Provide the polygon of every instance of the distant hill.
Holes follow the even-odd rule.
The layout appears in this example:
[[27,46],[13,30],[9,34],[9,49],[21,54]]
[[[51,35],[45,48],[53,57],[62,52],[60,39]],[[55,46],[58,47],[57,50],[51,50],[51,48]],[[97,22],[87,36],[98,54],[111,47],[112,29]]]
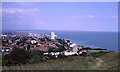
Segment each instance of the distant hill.
[[118,65],[118,53],[113,52],[109,52],[109,53],[103,55],[99,57],[95,58],[91,56],[71,56],[63,58],[53,60],[45,62],[38,63],[34,64],[29,64],[25,65],[17,66],[3,67],[3,70],[115,70],[119,68]]

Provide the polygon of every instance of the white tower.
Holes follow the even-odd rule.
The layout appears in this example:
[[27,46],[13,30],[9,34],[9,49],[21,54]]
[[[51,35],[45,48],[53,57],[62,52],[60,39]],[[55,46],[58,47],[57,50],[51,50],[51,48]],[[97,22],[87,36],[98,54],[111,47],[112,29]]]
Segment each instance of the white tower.
[[54,32],[51,32],[51,39],[53,39],[54,40],[56,35],[55,34]]

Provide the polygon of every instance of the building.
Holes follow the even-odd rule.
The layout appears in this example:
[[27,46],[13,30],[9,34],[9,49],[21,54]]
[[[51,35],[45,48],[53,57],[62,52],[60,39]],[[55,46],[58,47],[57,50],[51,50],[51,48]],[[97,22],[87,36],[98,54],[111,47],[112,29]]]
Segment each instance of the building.
[[34,44],[38,42],[35,40],[31,40],[31,44]]
[[5,35],[1,34],[0,36],[5,37],[7,37],[7,35]]
[[74,54],[78,55],[78,53],[77,52],[73,52],[69,51],[71,52],[64,51],[64,54],[65,56],[76,55]]
[[56,39],[54,38],[58,36],[57,35],[56,36],[54,32],[51,32],[51,39],[54,40]]
[[70,45],[70,49],[71,47],[73,52],[77,52],[78,51],[78,47],[77,44],[73,43],[71,44]]
[[12,50],[12,48],[2,48],[1,51],[3,55],[9,54]]

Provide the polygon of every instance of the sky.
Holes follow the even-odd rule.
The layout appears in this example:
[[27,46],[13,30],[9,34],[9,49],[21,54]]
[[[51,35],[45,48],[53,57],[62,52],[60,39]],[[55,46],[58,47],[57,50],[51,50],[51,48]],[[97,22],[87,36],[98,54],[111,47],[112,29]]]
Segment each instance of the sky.
[[118,3],[116,2],[3,2],[2,5],[2,29],[5,30],[66,30],[83,31],[107,31],[114,32],[118,31]]
[[119,2],[119,0],[4,0],[1,2]]

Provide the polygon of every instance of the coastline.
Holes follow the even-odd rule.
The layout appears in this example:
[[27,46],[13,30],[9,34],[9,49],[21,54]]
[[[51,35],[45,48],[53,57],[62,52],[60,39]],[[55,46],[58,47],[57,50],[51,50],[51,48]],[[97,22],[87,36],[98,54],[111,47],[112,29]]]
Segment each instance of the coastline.
[[[44,64],[49,63],[51,61],[57,61],[56,64],[57,62],[59,63],[57,60],[61,60],[60,61],[61,64],[64,60],[64,59],[68,59],[68,61],[70,57],[70,62],[72,58],[73,60],[73,61],[77,61],[75,60],[74,59],[75,57],[76,59],[86,61],[85,64],[87,63],[88,65],[88,71],[89,69],[89,68],[95,70],[93,69],[97,69],[102,66],[104,70],[104,67],[101,63],[101,57],[103,57],[110,54],[110,56],[113,54],[115,54],[115,58],[117,58],[116,52],[115,51],[111,51],[106,49],[98,48],[92,48],[88,46],[88,47],[86,46],[77,44],[68,39],[67,39],[56,37],[56,34],[52,33],[50,34],[52,35],[42,34],[38,34],[30,33],[26,34],[22,33],[18,34],[18,36],[13,33],[11,36],[11,34],[6,36],[7,35],[2,35],[4,38],[4,36],[9,38],[8,39],[12,37],[13,41],[14,39],[14,38],[18,37],[19,38],[15,41],[17,42],[21,41],[24,42],[24,41],[23,40],[25,39],[28,39],[25,41],[25,43],[28,42],[32,42],[29,44],[33,46],[30,47],[34,47],[29,49],[24,47],[23,48],[24,44],[22,47],[20,43],[20,46],[17,46],[21,49],[20,50],[25,48],[26,52],[31,52],[29,53],[35,52],[35,54],[33,53],[34,54],[32,58],[32,59],[29,60],[36,60],[35,61],[35,64],[34,61],[33,62],[32,64],[31,62],[29,63],[23,64],[22,67],[24,66],[29,66],[38,64],[38,63],[41,64],[42,62],[40,62],[41,60],[42,59],[43,59],[43,63]],[[18,66],[13,64],[13,67],[12,65],[10,66],[4,66],[3,64],[3,70],[4,70],[8,69],[9,71],[9,68],[14,70],[15,67],[16,69],[16,67],[22,70],[23,69],[25,68],[21,68],[21,66],[18,65]],[[95,67],[91,65],[93,67],[89,67],[89,62],[95,63],[96,66],[99,66],[97,67]],[[44,46],[48,44],[51,44],[45,47],[47,47],[51,46],[51,47],[47,49],[49,50],[45,50]],[[10,54],[3,51],[3,57],[8,54],[8,55]],[[41,58],[40,59],[39,61],[39,57],[41,54],[41,52],[43,53],[43,58]],[[38,46],[39,45],[41,46],[37,48],[35,45],[36,45],[36,42]],[[47,67],[49,68],[45,68],[46,69],[49,69],[50,68],[50,69],[53,67]],[[66,60],[65,64],[68,63],[69,65],[69,61],[67,62]],[[104,66],[106,67],[105,69],[108,69],[109,67]],[[19,53],[17,57],[19,57],[20,54]],[[116,64],[116,60],[115,62],[112,62]],[[6,47],[2,48],[5,49],[6,49]],[[108,61],[112,61],[110,60],[112,59],[108,60]],[[13,42],[8,41],[11,43]],[[26,46],[28,44],[25,44],[25,45]],[[38,61],[38,62],[36,62],[37,59]],[[94,62],[99,61],[96,63]],[[43,46],[43,48],[40,47]],[[53,65],[55,64],[53,63],[52,63]],[[23,34],[25,35],[20,35]],[[11,52],[13,51],[8,51]],[[22,41],[21,39],[22,39],[23,39]],[[41,51],[43,51],[45,52],[43,52]],[[106,58],[105,60],[107,60]],[[62,59],[63,61],[61,61]],[[74,62],[72,63],[74,64]],[[100,66],[99,65],[100,62]],[[43,69],[45,69],[43,68],[41,68]],[[79,69],[81,69],[80,67]],[[86,67],[85,69],[87,69]],[[14,51],[14,48],[13,49]],[[19,52],[19,49],[18,50]],[[36,52],[37,51],[39,52]],[[35,56],[37,57],[34,57]],[[103,59],[104,61],[104,58]],[[63,64],[64,66],[64,63]],[[58,66],[59,68],[59,65]],[[82,65],[81,66],[82,68]],[[54,68],[53,69],[54,71]]]
[[[103,48],[107,48],[105,49],[111,50],[118,51],[118,42],[117,44],[118,40],[118,33],[116,32],[102,32],[88,31],[71,31],[57,30],[53,30],[56,34],[57,33],[60,38],[68,39],[77,44],[83,45],[95,48],[96,47]],[[18,32],[23,33],[21,32],[25,33],[24,32],[26,33],[31,32],[31,33],[42,34],[40,33],[45,34],[50,34],[50,33],[52,30],[24,30],[20,31],[22,30],[18,30],[13,32]]]

